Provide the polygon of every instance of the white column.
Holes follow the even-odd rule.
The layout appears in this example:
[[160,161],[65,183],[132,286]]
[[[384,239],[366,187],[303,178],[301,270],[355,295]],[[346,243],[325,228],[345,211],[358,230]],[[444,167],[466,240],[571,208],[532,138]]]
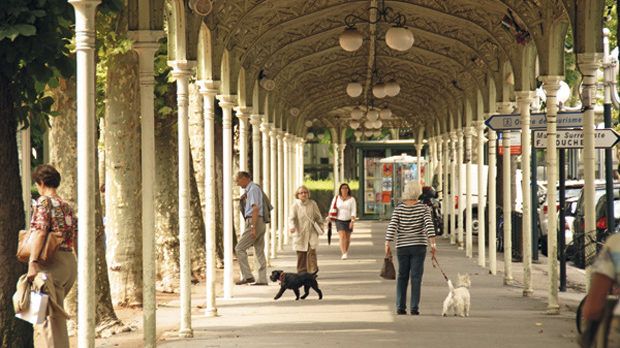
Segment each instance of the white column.
[[298,137],[299,145],[299,171],[300,175],[299,180],[299,185],[303,185],[304,181],[304,151],[305,141],[302,137]]
[[284,216],[283,235],[284,239],[284,244],[289,245],[289,231],[287,227],[289,217],[290,197],[290,155],[290,142],[289,133],[284,133],[283,136],[283,194],[283,202],[284,206],[282,211]]
[[[595,125],[594,120],[595,116],[594,111],[594,106],[596,102],[596,90],[597,82],[596,73],[600,65],[601,53],[584,53],[578,55],[578,59],[579,65],[583,74],[583,89],[581,97],[584,109],[583,116],[583,125],[584,147],[583,151],[584,173],[584,196],[585,232],[595,238],[594,233],[588,233],[591,231],[596,231],[595,198],[595,189],[594,185],[595,175],[595,166],[596,154],[594,146],[594,129]],[[591,267],[587,264],[591,261],[586,258],[586,273],[588,289],[591,277]]]
[[190,185],[190,156],[188,116],[188,85],[189,79],[192,74],[193,62],[181,61],[173,61],[168,63],[173,67],[172,75],[177,81],[178,130],[178,145],[179,215],[180,268],[181,308],[181,325],[179,331],[179,336],[184,338],[193,337],[193,331],[191,327],[191,260],[190,255],[191,231],[190,218],[191,214],[190,209],[190,200],[191,196]]
[[[216,188],[215,184],[216,180],[215,175],[215,140],[214,125],[215,103],[214,97],[218,94],[219,81],[203,81],[200,91],[203,97],[204,110],[205,140],[205,176],[204,189],[206,201],[205,204],[205,217],[211,217],[215,216],[217,203],[215,197]],[[211,218],[205,218],[206,252],[206,305],[205,314],[208,316],[217,316],[216,297],[216,239],[215,235],[216,225],[215,219]]]
[[422,139],[418,137],[419,141],[420,142],[416,142],[416,158],[417,156],[416,171],[417,178],[422,184],[422,179],[421,174],[422,174],[421,170],[422,162],[422,152],[423,146]]
[[443,221],[444,233],[442,237],[446,240],[448,238],[449,222],[449,217],[451,213],[450,203],[451,201],[451,195],[448,194],[449,190],[448,184],[449,182],[448,178],[449,172],[449,157],[448,153],[449,139],[449,133],[444,133],[443,138],[443,148],[442,163],[441,165],[444,169],[443,177],[442,194],[442,203]]
[[478,169],[477,173],[478,183],[478,219],[479,223],[478,234],[478,264],[481,268],[486,266],[485,232],[485,217],[486,197],[484,194],[485,182],[483,173],[484,159],[484,132],[486,127],[483,121],[476,121],[477,135],[477,146],[478,160],[477,165]]
[[457,166],[456,164],[458,156],[457,149],[457,132],[453,130],[450,134],[451,140],[450,144],[451,146],[451,159],[450,164],[451,178],[450,183],[451,187],[450,192],[449,211],[451,215],[450,238],[450,244],[452,245],[456,244],[457,226],[457,210],[455,206],[458,195],[457,185],[458,179],[456,173]]
[[269,150],[270,158],[269,164],[270,176],[270,197],[272,205],[274,209],[271,216],[272,221],[271,224],[271,241],[270,245],[271,251],[270,251],[272,258],[277,258],[278,242],[279,239],[278,234],[279,230],[278,217],[280,215],[278,195],[278,186],[277,163],[277,133],[273,125],[269,130],[269,144],[270,152]]
[[340,140],[344,142],[339,145],[339,178],[341,183],[345,183],[344,168],[344,155],[346,144],[344,139],[344,134],[342,134],[342,139]]
[[32,207],[31,200],[32,200],[31,193],[31,130],[30,126],[17,132],[21,138],[20,145],[21,159],[21,172],[22,194],[24,206],[25,218],[25,224],[26,228],[29,228]]
[[158,39],[163,35],[163,31],[148,31],[129,31],[129,37],[135,41],[133,47],[139,58],[139,71],[141,122],[141,169],[142,191],[142,241],[143,275],[143,347],[156,347],[156,290],[155,286],[156,278],[155,241],[154,205],[155,161],[154,107],[154,55],[159,47]]
[[[262,151],[263,167],[262,165],[263,173],[263,184],[262,188],[265,193],[270,192],[271,184],[270,171],[271,173],[270,160],[270,141],[269,134],[271,126],[267,123],[266,116],[260,128],[262,135]],[[271,247],[271,230],[274,230],[273,226],[276,225],[271,223],[266,225],[265,238],[265,254],[267,261],[268,266],[272,265],[271,264],[271,258],[274,256],[270,253]]]
[[472,226],[473,220],[472,216],[473,212],[472,205],[472,170],[471,166],[472,158],[472,143],[473,127],[468,126],[464,128],[465,138],[465,146],[466,174],[465,172],[466,180],[466,224],[465,222],[466,230],[466,241],[465,245],[466,257],[470,258],[473,257],[473,241]]
[[223,139],[223,202],[224,209],[223,222],[224,266],[224,298],[229,299],[232,297],[233,274],[233,214],[232,189],[232,179],[233,175],[232,156],[233,145],[232,138],[232,109],[234,105],[234,96],[226,95],[218,95],[219,104],[222,109]]
[[[503,157],[502,155],[503,163],[503,234],[504,256],[504,284],[512,284],[513,280],[512,273],[512,238],[511,234],[512,230],[511,219],[512,214],[511,169],[510,140],[511,133],[509,131],[502,134],[503,138]],[[511,113],[513,109],[512,103],[508,102],[504,102],[499,105],[501,113]]]
[[284,218],[285,217],[284,212],[285,208],[284,199],[284,161],[283,156],[284,152],[283,147],[283,139],[284,133],[278,128],[276,132],[277,139],[277,143],[278,161],[277,165],[278,177],[278,188],[277,192],[278,198],[278,250],[281,251],[283,250],[285,230],[285,226],[286,222]]
[[248,164],[248,121],[250,116],[251,108],[236,107],[234,108],[236,117],[239,119],[239,155],[240,159],[239,166],[240,171],[249,171]]
[[519,91],[515,93],[516,95],[516,100],[519,105],[520,111],[521,130],[522,166],[522,181],[521,185],[522,193],[522,208],[523,213],[522,218],[523,260],[523,280],[524,286],[523,295],[528,297],[533,295],[532,280],[532,235],[531,216],[532,212],[530,207],[531,203],[531,161],[530,130],[530,106],[532,101],[535,96],[534,92],[528,91]]
[[436,152],[436,141],[435,137],[431,137],[428,142],[428,149],[429,149],[427,158],[428,156],[427,168],[425,177],[425,181],[427,186],[432,186],[433,174],[433,169],[435,165],[437,153]]
[[250,122],[252,126],[252,141],[253,161],[253,165],[252,176],[255,183],[260,183],[261,162],[261,155],[262,151],[261,146],[261,132],[260,128],[262,121],[262,115],[258,114],[252,114],[250,118]]
[[438,183],[437,188],[440,192],[439,196],[442,201],[444,196],[443,185],[443,162],[445,154],[444,153],[444,140],[441,135],[437,136],[436,149],[436,159],[437,171]]
[[95,205],[95,178],[97,167],[95,159],[96,144],[95,75],[95,12],[100,0],[69,0],[75,9],[76,23],[76,49],[77,81],[76,85],[77,97],[77,164],[78,208],[79,214],[78,227],[80,234],[78,241],[78,314],[78,346],[82,348],[95,348]]
[[[496,235],[497,231],[496,218],[497,205],[496,196],[496,190],[497,160],[496,156],[497,136],[495,131],[489,129],[488,134],[488,194],[489,218],[489,267],[491,275],[496,275],[497,271],[496,252]],[[491,114],[486,114],[487,118],[491,116]]]
[[[557,231],[557,185],[558,177],[557,148],[556,144],[557,134],[557,92],[559,88],[559,82],[563,78],[560,76],[542,76],[543,86],[546,93],[547,121],[547,198],[548,215],[547,231]],[[547,312],[552,314],[559,313],[558,288],[558,263],[555,257],[548,257],[549,277],[549,288]],[[557,255],[557,233],[547,233],[548,241],[548,255]]]
[[458,208],[457,212],[458,216],[457,240],[458,250],[463,250],[464,248],[463,238],[464,214],[460,212],[465,210],[466,205],[465,198],[463,193],[462,182],[467,178],[461,177],[463,162],[464,143],[463,134],[463,129],[457,129],[457,157],[456,161],[457,165],[457,172],[458,182],[457,186],[458,200]]
[[339,159],[339,144],[335,143],[332,143],[333,153],[334,153],[333,162],[333,173],[334,187],[334,191],[335,195],[338,194],[338,188],[340,184],[339,172],[339,168],[338,168],[340,160]]

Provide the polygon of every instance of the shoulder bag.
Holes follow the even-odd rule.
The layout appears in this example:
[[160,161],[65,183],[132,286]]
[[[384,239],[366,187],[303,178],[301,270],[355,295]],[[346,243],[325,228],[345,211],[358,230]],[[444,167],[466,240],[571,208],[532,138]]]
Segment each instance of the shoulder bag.
[[[53,258],[57,249],[62,243],[64,239],[64,236],[62,232],[55,232],[47,231],[46,239],[40,254],[36,259],[37,259],[39,263],[44,265],[50,262]],[[17,254],[16,253],[17,259],[21,262],[28,263],[30,258],[31,252],[37,232],[37,231],[30,228],[27,230],[21,230],[19,234],[19,240]],[[61,209],[65,215],[65,213],[61,203]],[[32,214],[34,219],[36,211]]]
[[336,195],[334,200],[334,204],[333,205],[329,211],[328,215],[330,219],[330,220],[335,221],[337,217],[338,213],[337,203],[338,197],[338,195]]

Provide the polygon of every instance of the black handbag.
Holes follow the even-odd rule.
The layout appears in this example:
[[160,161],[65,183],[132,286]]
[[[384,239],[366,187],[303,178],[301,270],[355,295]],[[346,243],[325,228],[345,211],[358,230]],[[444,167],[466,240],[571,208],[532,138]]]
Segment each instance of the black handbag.
[[388,280],[393,280],[396,278],[396,274],[394,264],[393,264],[391,256],[390,257],[386,256],[383,263],[380,274],[381,277]]

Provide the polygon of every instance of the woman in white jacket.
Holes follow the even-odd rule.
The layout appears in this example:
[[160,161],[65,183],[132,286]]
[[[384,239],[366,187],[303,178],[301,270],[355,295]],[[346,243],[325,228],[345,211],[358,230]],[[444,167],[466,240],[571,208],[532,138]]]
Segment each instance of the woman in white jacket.
[[304,186],[300,186],[295,193],[296,200],[291,208],[289,222],[290,231],[294,239],[293,247],[297,254],[297,273],[308,272],[313,273],[318,271],[317,257],[316,250],[318,246],[319,230],[318,232],[313,223],[317,223],[319,227],[323,221],[317,204],[314,200],[309,199],[310,195],[308,188]]

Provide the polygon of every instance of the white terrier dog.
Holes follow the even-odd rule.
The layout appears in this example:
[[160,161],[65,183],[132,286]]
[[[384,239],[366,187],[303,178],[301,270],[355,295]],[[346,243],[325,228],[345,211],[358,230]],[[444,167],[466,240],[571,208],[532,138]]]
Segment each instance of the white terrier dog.
[[461,275],[459,272],[457,286],[455,289],[452,283],[449,279],[448,284],[450,291],[443,304],[443,310],[442,315],[447,317],[449,311],[453,311],[455,316],[458,315],[462,317],[468,317],[470,313],[470,294],[468,289],[471,285],[469,274]]

